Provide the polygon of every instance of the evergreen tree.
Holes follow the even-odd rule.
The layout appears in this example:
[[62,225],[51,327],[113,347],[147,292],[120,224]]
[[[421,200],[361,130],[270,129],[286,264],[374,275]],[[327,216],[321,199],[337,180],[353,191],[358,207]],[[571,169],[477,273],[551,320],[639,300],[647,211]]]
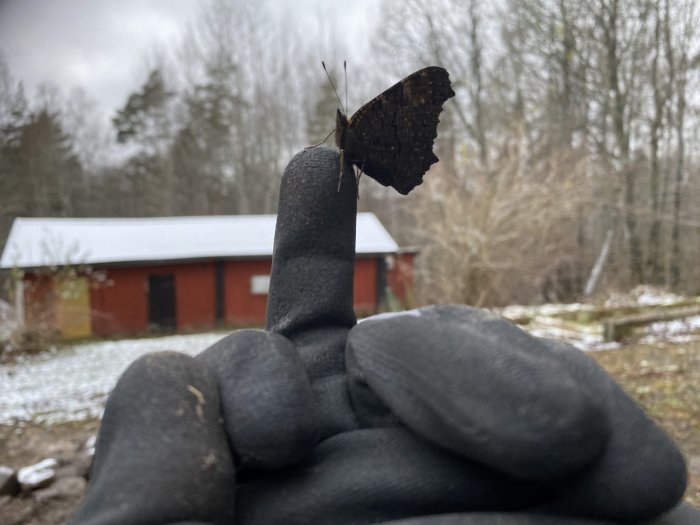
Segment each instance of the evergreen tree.
[[187,207],[194,206],[196,213],[229,213],[237,211],[230,195],[232,187],[242,175],[238,169],[244,155],[236,151],[236,146],[241,144],[241,131],[245,127],[243,111],[246,106],[238,88],[238,68],[229,55],[221,53],[207,66],[203,82],[197,84],[185,98],[186,122],[177,135],[173,150],[174,168],[180,194],[190,195],[189,203],[182,203]]
[[174,187],[172,173],[172,164],[168,155],[172,140],[172,104],[174,93],[168,89],[159,69],[154,69],[139,91],[130,95],[124,107],[118,111],[112,121],[117,133],[117,141],[121,144],[130,144],[134,149],[125,166],[127,185],[126,191],[131,195],[132,206],[129,215],[168,215],[174,213],[173,204]]
[[0,59],[0,85],[2,86],[0,100],[0,250],[3,247],[13,220],[21,213],[23,207],[16,197],[19,193],[23,177],[19,164],[18,153],[21,143],[22,128],[26,123],[28,111],[23,88],[21,82],[15,87],[4,62]]
[[168,107],[168,103],[174,94],[167,89],[162,74],[158,68],[150,73],[146,82],[139,91],[130,95],[124,108],[118,111],[112,121],[117,131],[117,139],[119,143],[126,143],[130,141],[149,142],[162,137],[167,130],[163,129],[164,121]]
[[83,185],[81,165],[73,150],[71,137],[62,130],[58,114],[52,113],[47,109],[43,109],[31,116],[20,132],[20,142],[13,152],[16,167],[21,175],[19,193],[19,201],[23,207],[22,213],[31,216],[67,217],[80,214],[80,204]]

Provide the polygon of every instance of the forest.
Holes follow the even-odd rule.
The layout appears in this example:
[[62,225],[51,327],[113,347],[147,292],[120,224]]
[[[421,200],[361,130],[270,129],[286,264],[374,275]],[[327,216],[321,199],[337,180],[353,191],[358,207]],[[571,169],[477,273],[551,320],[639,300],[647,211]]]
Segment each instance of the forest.
[[[440,160],[408,198],[363,177],[360,183],[360,211],[374,211],[401,246],[418,248],[415,304],[452,302],[484,306],[577,300],[646,283],[686,294],[700,294],[700,98],[700,7],[695,0],[504,0],[494,3],[476,0],[382,0],[379,21],[370,41],[371,55],[361,64],[348,63],[349,112],[421,66],[442,65],[449,71],[456,96],[445,104],[435,148]],[[145,56],[143,78],[106,123],[98,118],[93,96],[79,86],[67,94],[48,84],[30,94],[0,55],[0,249],[15,217],[116,217],[275,213],[279,181],[286,164],[297,151],[320,140],[334,127],[337,100],[319,62],[324,59],[337,86],[343,86],[342,61],[350,53],[340,45],[324,46],[271,16],[275,2],[209,1],[195,22],[169,52]],[[319,47],[333,50],[320,57]]]

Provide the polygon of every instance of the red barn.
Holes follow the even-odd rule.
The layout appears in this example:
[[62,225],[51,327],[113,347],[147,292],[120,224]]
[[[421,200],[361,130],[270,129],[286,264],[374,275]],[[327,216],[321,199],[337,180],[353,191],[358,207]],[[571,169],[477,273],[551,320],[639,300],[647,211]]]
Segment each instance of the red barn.
[[[264,323],[276,218],[273,214],[244,216],[221,216],[105,219],[21,218],[15,219],[0,262],[0,268],[19,270],[16,302],[28,325],[44,324],[57,329],[66,338],[94,335],[118,335],[143,333],[154,330],[195,331],[221,326],[259,326]],[[405,301],[413,283],[413,252],[401,251],[373,213],[358,213],[357,230],[354,300],[356,311],[361,315],[377,312],[388,292],[401,301]]]

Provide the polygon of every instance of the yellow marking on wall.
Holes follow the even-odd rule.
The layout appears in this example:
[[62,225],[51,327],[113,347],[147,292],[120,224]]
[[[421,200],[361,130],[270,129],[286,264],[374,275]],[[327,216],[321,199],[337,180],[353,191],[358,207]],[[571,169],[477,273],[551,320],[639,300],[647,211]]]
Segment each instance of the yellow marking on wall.
[[56,324],[64,339],[70,339],[91,336],[90,296],[88,279],[83,276],[55,281],[55,287],[57,301],[56,306]]

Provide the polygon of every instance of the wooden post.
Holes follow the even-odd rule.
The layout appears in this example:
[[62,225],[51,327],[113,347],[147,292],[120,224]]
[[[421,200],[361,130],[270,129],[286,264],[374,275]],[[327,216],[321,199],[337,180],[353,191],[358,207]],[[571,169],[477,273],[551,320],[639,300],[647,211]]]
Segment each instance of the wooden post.
[[666,321],[700,315],[700,305],[693,305],[679,308],[615,318],[605,321],[604,324],[603,336],[605,341],[619,341],[631,333],[634,328],[650,324],[656,322]]

